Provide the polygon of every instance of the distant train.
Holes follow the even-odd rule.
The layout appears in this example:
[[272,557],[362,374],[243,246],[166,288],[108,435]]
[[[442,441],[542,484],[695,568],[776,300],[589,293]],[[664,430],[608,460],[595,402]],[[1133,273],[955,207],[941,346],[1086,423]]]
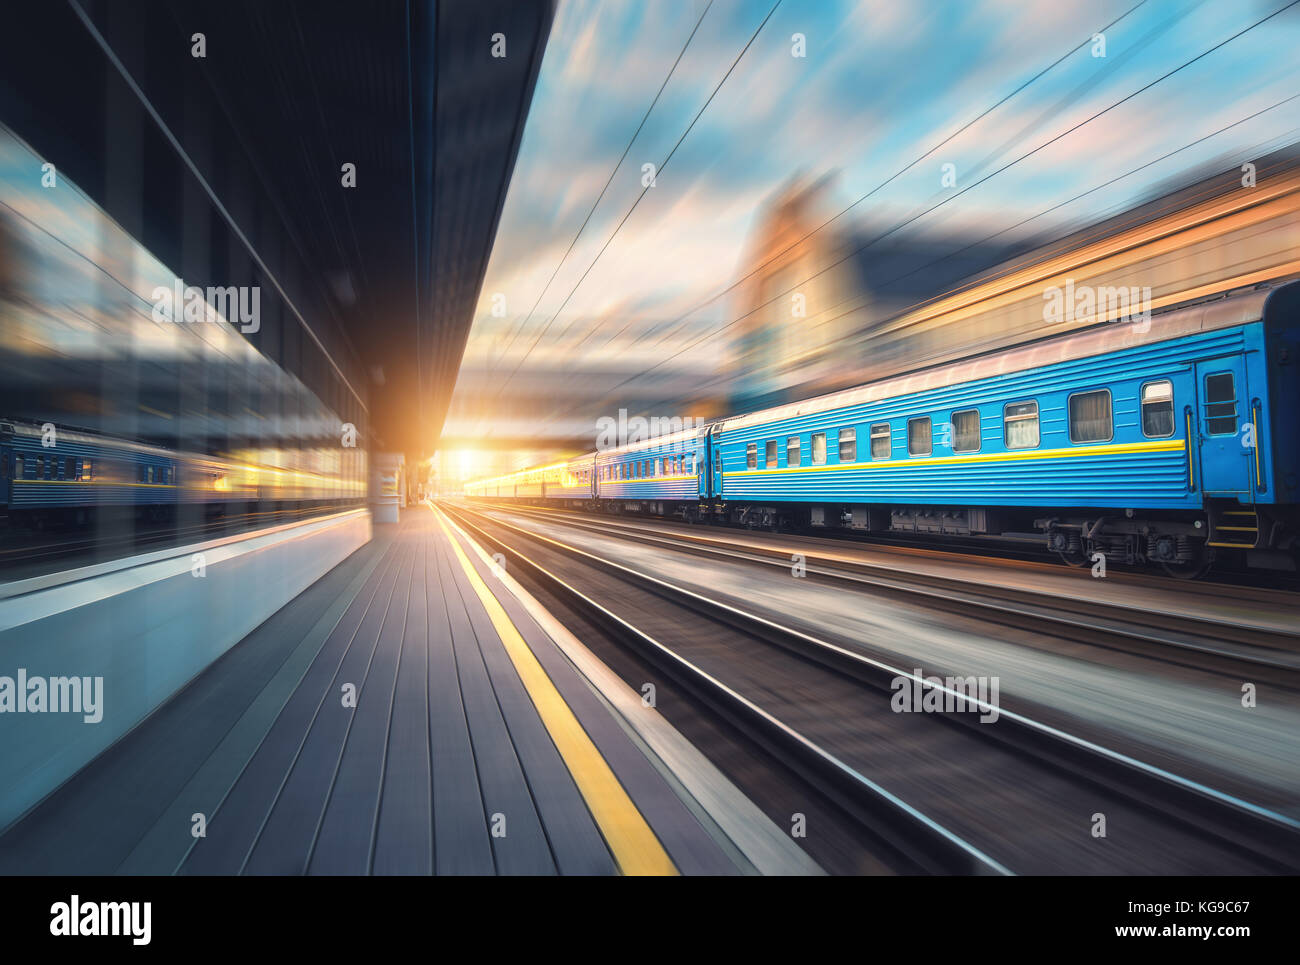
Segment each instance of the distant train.
[[1173,575],[1198,576],[1218,557],[1261,568],[1296,569],[1300,505],[1300,281],[1177,306],[1139,321],[1114,321],[633,444],[465,486],[469,497],[566,504],[590,510],[630,511],[771,528],[806,526],[942,537],[1039,531],[1050,549],[1071,564],[1086,564],[1100,553],[1113,563],[1160,566]]
[[[245,505],[261,501],[289,505],[316,505],[364,498],[364,482],[357,481],[355,473],[341,469],[342,460],[361,457],[317,452],[315,465],[273,465],[255,457],[247,460],[198,455],[61,428],[0,421],[0,508],[6,511],[11,524],[40,528],[48,524],[88,522],[92,512],[106,507],[133,508],[145,516],[160,520],[178,503],[203,503],[213,511],[243,512]],[[309,461],[313,454],[302,450],[279,450],[282,463]]]

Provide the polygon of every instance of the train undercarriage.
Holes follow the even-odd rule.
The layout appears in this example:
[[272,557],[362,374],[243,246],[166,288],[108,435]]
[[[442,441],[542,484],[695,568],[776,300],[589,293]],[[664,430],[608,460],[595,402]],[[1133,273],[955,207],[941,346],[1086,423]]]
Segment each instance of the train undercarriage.
[[1076,508],[1044,516],[1041,509],[1012,507],[983,508],[898,506],[878,504],[798,503],[753,504],[713,500],[537,500],[502,499],[504,503],[528,502],[590,512],[677,518],[693,524],[720,524],[767,531],[815,531],[910,536],[939,543],[949,539],[1004,538],[1022,540],[1038,536],[1044,547],[1070,566],[1109,565],[1159,569],[1176,578],[1193,579],[1203,576],[1214,566],[1294,572],[1300,569],[1300,517],[1296,507],[1250,506],[1231,500],[1210,500],[1204,513]]
[[1211,500],[1201,514],[1170,511],[1075,509],[1044,517],[1039,510],[1012,508],[913,507],[884,505],[691,503],[677,510],[688,522],[720,522],[769,531],[812,529],[913,536],[932,539],[1040,535],[1048,549],[1071,566],[1095,566],[1103,557],[1106,563],[1131,567],[1157,567],[1178,578],[1198,578],[1217,563],[1240,568],[1294,571],[1300,568],[1300,520],[1293,507],[1249,506],[1233,500]]

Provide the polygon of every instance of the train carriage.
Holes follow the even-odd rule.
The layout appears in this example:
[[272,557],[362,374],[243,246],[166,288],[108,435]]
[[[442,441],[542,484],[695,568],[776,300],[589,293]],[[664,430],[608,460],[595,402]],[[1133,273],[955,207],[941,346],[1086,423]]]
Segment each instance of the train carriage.
[[737,522],[839,526],[860,530],[961,535],[1043,530],[1051,547],[1072,563],[1086,561],[1099,551],[1122,562],[1158,562],[1179,573],[1200,571],[1216,550],[1246,550],[1253,565],[1292,567],[1296,525],[1296,423],[1276,413],[1296,413],[1297,284],[1184,306],[1146,320],[1118,322],[724,421],[714,428],[712,443],[722,469],[709,493],[715,513]]
[[363,484],[355,478],[356,456],[320,453],[313,460],[310,451],[288,450],[247,451],[228,458],[183,452],[59,427],[0,421],[0,503],[10,522],[40,528],[51,523],[85,524],[96,510],[128,508],[161,520],[179,503],[201,503],[218,513],[264,500],[290,505],[313,505],[363,496]]
[[[1219,297],[918,371],[580,458],[594,461],[593,506],[767,527],[806,526],[944,537],[1036,532],[1068,563],[1086,563],[1100,553],[1116,563],[1159,564],[1175,575],[1199,575],[1216,556],[1236,556],[1250,566],[1294,569],[1300,520],[1300,378],[1300,283],[1294,282]],[[483,495],[492,481],[469,489]]]
[[594,453],[596,498],[614,508],[649,512],[659,515],[672,514],[689,505],[693,508],[707,491],[701,482],[707,447],[707,427],[684,429]]

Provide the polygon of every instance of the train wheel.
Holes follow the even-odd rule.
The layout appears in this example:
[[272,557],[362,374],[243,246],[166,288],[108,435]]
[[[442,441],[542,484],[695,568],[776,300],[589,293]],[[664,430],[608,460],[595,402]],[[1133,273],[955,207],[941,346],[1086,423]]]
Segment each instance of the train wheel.
[[1047,548],[1056,554],[1066,565],[1077,568],[1088,565],[1088,559],[1084,551],[1084,547],[1078,534],[1070,531],[1055,527],[1051,527],[1047,533]]
[[1166,574],[1173,578],[1183,580],[1196,580],[1205,576],[1211,568],[1212,558],[1207,554],[1200,559],[1185,563],[1177,564],[1161,563],[1162,568]]
[[1167,575],[1176,579],[1187,580],[1196,580],[1206,575],[1214,562],[1214,550],[1202,545],[1193,549],[1194,556],[1190,561],[1176,563],[1162,562],[1161,567]]

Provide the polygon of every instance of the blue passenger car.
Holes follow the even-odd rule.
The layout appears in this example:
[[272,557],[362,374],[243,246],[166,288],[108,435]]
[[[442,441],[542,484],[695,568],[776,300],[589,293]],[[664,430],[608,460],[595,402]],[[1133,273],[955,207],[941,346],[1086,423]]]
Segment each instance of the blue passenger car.
[[0,423],[0,501],[13,520],[40,523],[60,516],[80,520],[90,509],[104,506],[159,507],[173,504],[177,497],[177,461],[173,453],[158,448],[119,441],[51,426],[36,426],[20,423]]
[[[1232,556],[1252,566],[1295,570],[1300,506],[1300,281],[1184,304],[1141,319],[1124,319],[714,423],[702,428],[582,457],[595,463],[591,508],[638,511],[773,528],[792,526],[951,537],[1037,532],[1070,564],[1105,558],[1129,564],[1158,564],[1176,575],[1198,575],[1217,557]],[[487,495],[493,480],[470,485],[470,495]]]
[[1297,518],[1296,313],[1298,284],[1178,308],[1140,322],[1111,324],[723,421],[711,437],[722,469],[709,492],[712,512],[734,521],[952,535],[1042,530],[1052,548],[1073,563],[1099,552],[1128,563],[1153,561],[1179,572],[1200,571],[1216,550],[1249,551],[1253,564],[1292,567]]
[[620,510],[651,512],[658,515],[673,514],[688,505],[695,506],[707,489],[702,487],[703,469],[706,463],[707,427],[685,429],[592,454],[595,467],[595,497],[599,504]]
[[355,478],[356,457],[299,450],[288,465],[268,465],[257,458],[277,451],[250,451],[224,457],[187,453],[55,426],[0,421],[0,503],[9,523],[39,528],[51,523],[84,524],[100,509],[130,510],[141,516],[162,521],[180,503],[202,503],[212,513],[250,511],[251,504],[264,503],[283,508],[327,505],[361,496],[365,484]]

